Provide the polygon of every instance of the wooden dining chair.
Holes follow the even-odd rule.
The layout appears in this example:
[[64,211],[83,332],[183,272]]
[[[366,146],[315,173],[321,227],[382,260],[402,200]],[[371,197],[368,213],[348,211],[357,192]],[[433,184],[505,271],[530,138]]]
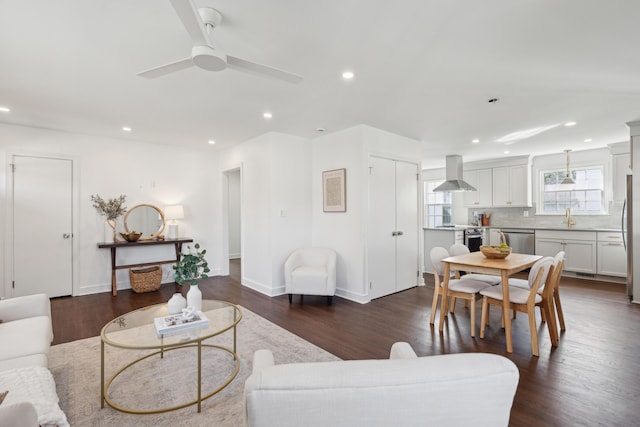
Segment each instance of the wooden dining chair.
[[[566,330],[563,312],[559,292],[559,286],[562,273],[564,269],[565,259],[565,251],[559,251],[554,257],[554,269],[559,270],[557,273],[558,276],[554,286],[552,296],[553,302],[552,307],[554,308],[553,312],[555,317],[557,315],[559,325],[562,331]],[[509,281],[509,285],[525,289],[529,289],[528,281],[524,279],[510,278]],[[545,283],[537,292],[542,295],[547,287]],[[543,323],[546,320],[543,313],[542,318]]]
[[[493,286],[501,283],[501,277],[497,275],[486,274],[472,273],[467,273],[458,278],[466,280],[472,279],[487,283]],[[450,256],[454,256],[467,254],[471,253],[468,247],[462,244],[457,243],[450,246],[449,251]]]
[[[490,287],[488,283],[470,279],[465,280],[461,279],[450,278],[448,285],[448,296],[452,299],[451,306],[451,313],[455,305],[455,299],[459,298],[469,302],[470,308],[470,326],[471,336],[475,338],[476,301],[481,298],[479,292],[483,289]],[[444,264],[441,259],[449,257],[449,252],[444,247],[433,247],[430,252],[430,256],[434,271],[435,286],[430,319],[430,324],[434,325],[439,296],[440,298],[443,294],[444,274]],[[441,297],[440,310],[444,310],[446,317],[447,306],[447,301]]]
[[[529,289],[527,290],[513,286],[509,286],[509,301],[512,309],[518,311],[523,312],[528,314],[531,339],[531,343],[533,355],[538,356],[539,352],[538,338],[535,317],[535,306],[543,303],[543,297],[538,293],[538,289],[545,283],[548,275],[552,272],[554,259],[550,257],[544,257],[538,261],[532,266],[528,277]],[[480,293],[483,297],[480,331],[480,338],[484,338],[485,330],[488,320],[489,305],[503,306],[503,300],[502,285],[497,285],[481,290]],[[548,312],[548,307],[543,309]]]

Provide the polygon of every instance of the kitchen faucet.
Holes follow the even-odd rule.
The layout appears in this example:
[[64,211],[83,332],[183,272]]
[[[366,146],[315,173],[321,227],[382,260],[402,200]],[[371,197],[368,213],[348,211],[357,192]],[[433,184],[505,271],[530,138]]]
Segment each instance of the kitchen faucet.
[[567,227],[570,228],[574,225],[575,225],[575,222],[572,220],[570,207],[567,207],[565,211],[565,215]]

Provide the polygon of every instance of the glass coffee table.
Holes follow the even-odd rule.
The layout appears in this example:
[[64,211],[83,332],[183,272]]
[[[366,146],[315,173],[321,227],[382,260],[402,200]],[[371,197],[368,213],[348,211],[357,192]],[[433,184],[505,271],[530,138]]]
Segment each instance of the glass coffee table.
[[[158,338],[154,324],[154,318],[169,315],[166,303],[151,306],[132,311],[116,318],[104,326],[101,332],[101,408],[105,403],[118,411],[136,414],[149,414],[166,412],[197,404],[198,412],[201,412],[201,403],[226,387],[237,375],[241,365],[236,350],[236,327],[242,317],[242,312],[239,307],[228,302],[215,300],[202,300],[202,310],[209,322],[206,327],[185,330],[181,333]],[[197,347],[197,396],[195,400],[173,406],[154,409],[139,409],[127,408],[115,403],[109,396],[109,389],[113,381],[124,372],[135,368],[138,363],[153,357],[164,358],[164,352]],[[218,387],[204,395],[202,388],[202,350],[221,350],[230,354],[235,364],[235,368],[229,377]],[[119,369],[111,376],[105,379],[105,345],[120,349],[139,350],[156,350],[138,358]],[[233,348],[203,343],[207,339],[220,335],[229,330],[233,330]],[[186,365],[183,369],[189,369]]]

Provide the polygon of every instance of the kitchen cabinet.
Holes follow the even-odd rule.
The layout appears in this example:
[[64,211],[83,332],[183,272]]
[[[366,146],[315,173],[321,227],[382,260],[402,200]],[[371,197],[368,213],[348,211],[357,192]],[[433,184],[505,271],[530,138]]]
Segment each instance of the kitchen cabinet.
[[518,165],[516,166],[509,166],[494,168],[492,170],[492,201],[493,207],[527,207],[531,206],[531,190],[530,169],[528,165]]
[[597,232],[597,274],[607,275],[621,277],[626,277],[627,272],[626,255],[626,251],[623,244],[621,232]]
[[565,251],[565,271],[590,274],[596,274],[597,235],[595,231],[573,231],[537,230],[535,241],[535,253],[538,255],[554,257],[559,251]]
[[464,192],[463,196],[464,200],[464,206],[471,208],[476,207],[492,207],[492,169],[480,169],[476,170],[464,171],[463,178],[466,182],[475,187],[478,191]]

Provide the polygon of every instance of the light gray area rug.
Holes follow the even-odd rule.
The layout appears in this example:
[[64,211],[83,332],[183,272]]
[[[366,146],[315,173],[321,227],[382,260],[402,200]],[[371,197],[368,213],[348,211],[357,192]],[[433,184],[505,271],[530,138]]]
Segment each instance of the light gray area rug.
[[[277,364],[289,363],[340,360],[331,354],[242,307],[243,317],[237,328],[240,369],[238,375],[225,389],[202,403],[202,412],[198,414],[196,405],[162,414],[138,415],[119,412],[108,406],[100,409],[100,338],[96,337],[53,346],[50,352],[49,366],[55,380],[61,408],[66,414],[71,426],[242,426],[244,405],[243,398],[244,382],[250,374],[254,351],[265,348],[272,351]],[[151,409],[175,405],[196,399],[197,368],[195,348],[167,351],[164,358],[152,357],[136,365],[114,380],[108,394],[116,404],[139,409]],[[232,357],[228,353],[218,350],[205,350],[203,354],[203,395],[213,390],[223,383],[235,367]],[[106,346],[106,374],[110,375],[145,352],[117,349]],[[232,347],[232,330],[206,342]]]

